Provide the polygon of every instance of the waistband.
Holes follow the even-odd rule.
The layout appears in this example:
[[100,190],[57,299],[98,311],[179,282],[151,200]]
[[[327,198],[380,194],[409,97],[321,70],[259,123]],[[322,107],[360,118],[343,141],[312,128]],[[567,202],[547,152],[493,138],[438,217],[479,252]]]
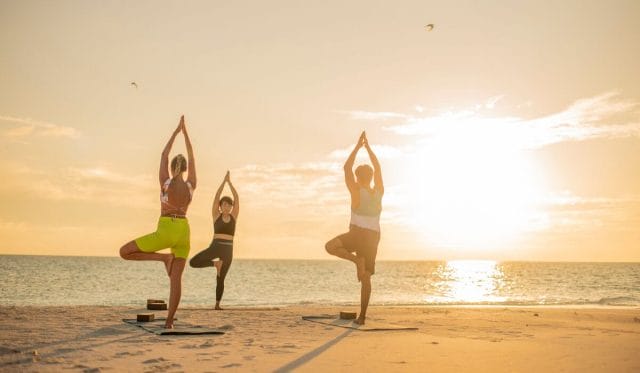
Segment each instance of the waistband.
[[376,231],[380,232],[379,216],[366,216],[360,215],[352,211],[351,215],[350,224],[352,226],[356,226],[360,228]]
[[217,238],[213,240],[212,243],[217,243],[225,245],[233,245],[233,241],[231,240],[221,239]]
[[168,215],[166,216],[160,216],[159,219],[161,221],[169,221],[184,222],[188,222],[186,216],[176,215]]

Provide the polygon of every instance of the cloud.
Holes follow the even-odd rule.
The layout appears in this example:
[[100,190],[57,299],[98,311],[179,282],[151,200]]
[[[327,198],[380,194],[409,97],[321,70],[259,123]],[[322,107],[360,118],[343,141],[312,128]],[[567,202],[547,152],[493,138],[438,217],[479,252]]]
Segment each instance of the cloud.
[[495,96],[488,99],[484,106],[485,108],[490,109],[494,109],[496,104],[506,96],[503,95],[497,95],[499,96]]
[[69,167],[55,170],[41,170],[11,162],[3,162],[3,167],[11,176],[12,183],[1,189],[22,190],[39,199],[53,201],[82,201],[119,206],[134,206],[144,208],[157,208],[157,203],[153,204],[150,198],[155,193],[159,193],[159,187],[151,175],[129,175],[118,173],[103,166],[84,168]]
[[332,162],[307,162],[309,163],[292,164],[288,163],[265,165],[250,165],[232,171],[232,177],[235,183],[240,186],[245,194],[243,198],[251,201],[256,207],[274,210],[282,209],[287,210],[306,207],[305,212],[317,213],[321,211],[327,213],[334,210],[332,206],[346,197],[343,184],[344,184],[341,164]]
[[568,192],[564,192],[550,197],[542,202],[549,222],[553,222],[547,227],[554,232],[583,232],[593,234],[594,231],[606,229],[608,231],[617,232],[630,230],[637,231],[637,227],[640,223],[640,196],[610,197],[581,197]]
[[[596,138],[611,138],[640,136],[640,119],[634,110],[639,103],[622,100],[617,93],[611,92],[590,98],[578,100],[560,112],[537,118],[527,120],[517,117],[484,117],[474,110],[467,110],[455,112],[447,112],[434,116],[423,117],[409,116],[405,123],[382,127],[387,131],[406,136],[419,136],[436,140],[440,138],[473,138],[475,142],[495,144],[501,142],[506,146],[517,149],[533,149],[564,141],[578,141]],[[488,101],[486,105],[493,106],[503,96],[496,96]]]
[[61,137],[74,139],[80,137],[79,131],[72,127],[59,125],[47,122],[34,120],[30,118],[22,118],[4,115],[0,115],[0,122],[7,122],[19,125],[12,128],[7,129],[0,133],[2,137],[15,140],[21,139],[27,137],[37,136],[44,137]]

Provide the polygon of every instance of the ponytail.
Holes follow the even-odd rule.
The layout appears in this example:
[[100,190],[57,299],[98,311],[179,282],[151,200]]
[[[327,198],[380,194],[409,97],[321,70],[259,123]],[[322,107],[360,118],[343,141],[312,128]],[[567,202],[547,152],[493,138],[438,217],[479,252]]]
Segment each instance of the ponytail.
[[171,163],[171,169],[174,177],[178,175],[187,170],[187,162],[185,158],[182,154],[177,154],[173,159]]

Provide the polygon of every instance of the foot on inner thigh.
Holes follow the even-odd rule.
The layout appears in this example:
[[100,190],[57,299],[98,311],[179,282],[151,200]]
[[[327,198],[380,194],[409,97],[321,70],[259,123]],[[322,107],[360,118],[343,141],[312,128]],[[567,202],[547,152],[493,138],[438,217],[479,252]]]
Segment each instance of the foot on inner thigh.
[[214,259],[213,264],[217,271],[217,276],[220,277],[222,264],[222,260],[215,260]]
[[166,271],[168,276],[171,276],[172,264],[173,264],[174,256],[173,254],[168,254],[163,261],[165,266]]
[[362,257],[357,256],[355,260],[355,262],[357,269],[357,278],[359,282],[361,281],[363,276],[365,272],[365,259]]

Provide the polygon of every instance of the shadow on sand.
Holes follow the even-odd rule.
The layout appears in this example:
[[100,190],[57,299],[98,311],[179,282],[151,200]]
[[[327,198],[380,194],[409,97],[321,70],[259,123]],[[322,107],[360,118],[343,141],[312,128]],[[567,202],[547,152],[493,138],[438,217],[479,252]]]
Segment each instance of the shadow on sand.
[[353,332],[353,329],[349,329],[339,335],[333,339],[311,351],[291,362],[281,367],[274,371],[274,373],[280,373],[287,372],[291,371],[312,360]]

